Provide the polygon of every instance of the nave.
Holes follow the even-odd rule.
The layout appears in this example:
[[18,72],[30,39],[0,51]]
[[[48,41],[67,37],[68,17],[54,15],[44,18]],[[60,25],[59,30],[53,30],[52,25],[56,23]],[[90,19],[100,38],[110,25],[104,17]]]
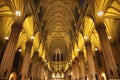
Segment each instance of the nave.
[[120,80],[120,0],[0,0],[0,80]]

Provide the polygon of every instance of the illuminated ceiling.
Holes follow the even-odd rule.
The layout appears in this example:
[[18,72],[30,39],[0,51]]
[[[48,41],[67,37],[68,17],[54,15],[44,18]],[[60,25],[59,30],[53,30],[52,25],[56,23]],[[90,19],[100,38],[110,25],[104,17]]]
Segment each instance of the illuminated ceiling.
[[24,56],[25,49],[26,47],[25,45],[28,39],[32,36],[34,36],[34,40],[32,49],[31,58],[32,56],[34,51],[39,50],[39,57],[42,57],[43,61],[47,61],[48,63],[48,69],[53,70],[55,63],[51,60],[53,55],[55,54],[56,49],[60,49],[60,53],[64,56],[65,56],[63,61],[61,62],[57,62],[58,65],[59,63],[64,71],[68,69],[68,64],[71,60],[74,61],[74,57],[78,57],[78,51],[83,51],[85,59],[87,59],[86,56],[86,51],[84,43],[84,38],[90,39],[90,40],[92,44],[92,49],[94,50],[96,46],[101,51],[101,47],[99,37],[97,32],[95,28],[95,23],[103,22],[106,26],[106,31],[111,42],[115,41],[118,38],[120,30],[120,1],[118,0],[94,0],[96,1],[90,0],[61,0],[0,0],[0,47],[4,46],[5,41],[5,37],[9,37],[9,36],[11,32],[11,25],[17,20],[18,16],[15,15],[16,11],[20,11],[21,15],[19,16],[20,20],[20,23],[23,23],[23,29],[20,34],[16,50],[20,47],[22,51],[20,54]]

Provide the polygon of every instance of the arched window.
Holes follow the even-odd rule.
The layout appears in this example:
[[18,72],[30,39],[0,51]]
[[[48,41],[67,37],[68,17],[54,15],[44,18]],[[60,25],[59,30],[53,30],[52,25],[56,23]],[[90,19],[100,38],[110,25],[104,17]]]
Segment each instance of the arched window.
[[57,61],[60,61],[59,53],[56,54],[57,58]]

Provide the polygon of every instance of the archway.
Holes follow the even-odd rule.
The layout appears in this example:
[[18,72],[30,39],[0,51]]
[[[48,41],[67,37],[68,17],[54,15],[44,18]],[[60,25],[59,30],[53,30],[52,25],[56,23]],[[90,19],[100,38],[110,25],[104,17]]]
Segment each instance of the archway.
[[17,80],[17,76],[15,72],[12,72],[10,75],[9,80]]

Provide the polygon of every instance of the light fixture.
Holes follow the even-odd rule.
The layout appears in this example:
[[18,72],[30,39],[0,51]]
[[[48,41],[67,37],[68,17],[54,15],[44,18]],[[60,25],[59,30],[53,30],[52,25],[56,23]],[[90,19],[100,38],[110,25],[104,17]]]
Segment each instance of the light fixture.
[[17,51],[21,52],[23,50],[20,49]]
[[55,76],[55,73],[52,73],[52,77],[54,80]]
[[40,49],[38,49],[38,52],[40,52]]
[[80,50],[78,47],[77,51],[79,52]]
[[109,41],[112,37],[110,36],[108,36]]
[[7,36],[6,35],[5,40],[9,40],[9,37]]
[[30,39],[33,40],[34,38],[34,36],[31,36]]
[[64,73],[61,73],[61,78],[64,78]]
[[21,16],[21,12],[19,11],[17,11],[15,12],[16,16]]
[[93,49],[96,51],[99,49],[97,48]]
[[47,63],[47,60],[43,61],[46,63]]
[[101,11],[99,11],[98,14],[98,16],[103,16],[103,12]]
[[84,40],[88,40],[88,37],[86,36],[84,36]]
[[86,67],[88,70],[88,65]]

